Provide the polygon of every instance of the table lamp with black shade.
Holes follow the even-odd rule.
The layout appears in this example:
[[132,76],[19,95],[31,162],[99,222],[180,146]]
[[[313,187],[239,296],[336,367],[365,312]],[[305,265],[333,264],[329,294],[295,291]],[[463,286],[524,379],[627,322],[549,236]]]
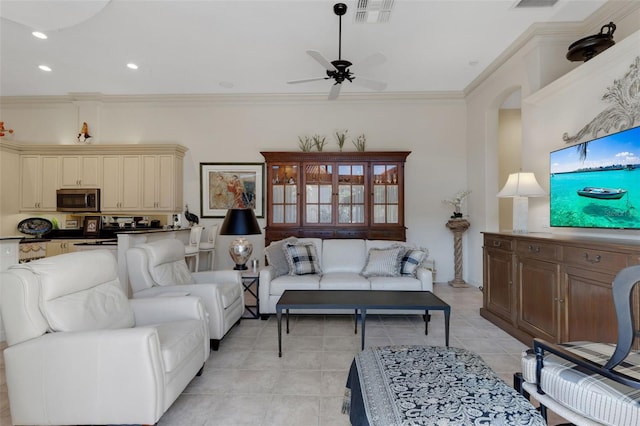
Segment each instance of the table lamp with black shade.
[[220,230],[220,235],[231,235],[239,237],[231,242],[229,249],[230,256],[236,265],[233,270],[247,270],[246,263],[249,259],[253,251],[253,247],[250,241],[242,236],[251,235],[260,235],[261,231],[255,215],[253,209],[229,209],[227,212]]

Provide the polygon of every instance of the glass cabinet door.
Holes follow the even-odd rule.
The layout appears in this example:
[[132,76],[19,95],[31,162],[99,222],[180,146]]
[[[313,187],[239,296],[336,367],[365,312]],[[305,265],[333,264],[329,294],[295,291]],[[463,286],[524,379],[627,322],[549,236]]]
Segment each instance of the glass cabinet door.
[[338,211],[337,215],[339,224],[365,224],[365,166],[362,164],[338,164]]
[[304,164],[305,203],[304,208],[304,223],[309,224],[331,224],[333,220],[332,202],[333,196],[333,180],[334,168],[333,164],[312,163],[314,164]]
[[271,184],[271,223],[278,224],[296,224],[298,221],[297,213],[298,191],[298,182],[299,178],[297,165],[275,164],[271,166],[270,174]]
[[399,212],[400,204],[398,164],[373,164],[373,224],[395,224],[399,223]]

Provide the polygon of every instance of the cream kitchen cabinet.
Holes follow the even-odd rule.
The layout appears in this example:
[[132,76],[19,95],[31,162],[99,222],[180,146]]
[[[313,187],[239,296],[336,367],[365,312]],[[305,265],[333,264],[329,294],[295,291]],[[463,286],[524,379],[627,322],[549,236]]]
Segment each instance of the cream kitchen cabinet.
[[36,212],[39,211],[56,211],[56,190],[58,187],[59,156],[34,155],[21,155],[20,160],[20,211]]
[[[110,213],[140,214],[162,212],[171,213],[183,211],[183,162],[187,147],[175,144],[121,144],[99,145],[63,145],[19,144],[3,141],[2,149],[16,153],[20,157],[19,210],[25,212],[56,211],[56,189],[80,187],[101,189],[101,210]],[[7,173],[3,172],[2,179]]]
[[51,240],[46,243],[46,257],[54,256],[56,255],[68,253],[76,251],[74,244],[80,242],[84,242],[87,240],[78,239],[80,240]]
[[156,211],[180,211],[182,207],[182,159],[178,160],[175,155],[142,155],[142,209]]
[[92,188],[99,188],[101,183],[100,176],[100,159],[98,156],[77,155],[73,156],[60,156],[60,187],[65,188],[75,188],[79,187]]
[[104,212],[133,212],[139,210],[141,205],[141,157],[137,155],[111,155],[102,157],[102,173],[101,210]]

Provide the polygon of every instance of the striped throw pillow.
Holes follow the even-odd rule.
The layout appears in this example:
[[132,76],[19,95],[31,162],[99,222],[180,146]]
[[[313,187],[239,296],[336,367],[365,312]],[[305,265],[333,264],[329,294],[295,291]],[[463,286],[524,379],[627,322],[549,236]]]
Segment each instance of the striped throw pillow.
[[401,275],[408,276],[416,276],[416,272],[418,268],[421,264],[427,255],[426,251],[418,249],[408,248],[402,256],[401,260],[400,271]]
[[401,246],[397,246],[385,249],[377,248],[372,248],[369,250],[367,260],[363,269],[360,274],[365,277],[378,276],[385,276],[392,277],[400,275],[400,260],[403,253],[404,255],[405,248]]

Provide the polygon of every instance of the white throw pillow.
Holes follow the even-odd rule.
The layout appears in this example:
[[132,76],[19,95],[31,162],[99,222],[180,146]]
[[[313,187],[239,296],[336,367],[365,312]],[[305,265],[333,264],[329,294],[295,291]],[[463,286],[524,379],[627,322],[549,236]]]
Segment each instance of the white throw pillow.
[[367,261],[361,273],[364,277],[379,276],[385,276],[394,277],[400,275],[400,263],[401,257],[404,253],[405,249],[403,246],[394,246],[394,247],[383,249],[375,248],[371,248],[368,253]]
[[271,243],[268,247],[265,248],[265,253],[268,264],[273,267],[273,278],[289,274],[290,268],[283,248],[285,244],[293,244],[297,243],[297,238],[293,237],[288,237],[288,238]]

